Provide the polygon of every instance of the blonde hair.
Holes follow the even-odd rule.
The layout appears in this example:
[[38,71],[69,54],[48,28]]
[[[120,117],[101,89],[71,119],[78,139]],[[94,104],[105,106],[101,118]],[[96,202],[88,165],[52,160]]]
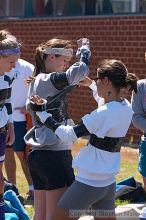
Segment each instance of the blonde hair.
[[[6,57],[10,55],[12,54],[10,53],[20,53],[20,49],[19,51],[20,45],[15,36],[12,35],[8,30],[4,29],[5,30],[0,30],[0,56]],[[15,49],[17,49],[14,51],[10,51],[14,49]],[[18,51],[16,50],[18,49]]]

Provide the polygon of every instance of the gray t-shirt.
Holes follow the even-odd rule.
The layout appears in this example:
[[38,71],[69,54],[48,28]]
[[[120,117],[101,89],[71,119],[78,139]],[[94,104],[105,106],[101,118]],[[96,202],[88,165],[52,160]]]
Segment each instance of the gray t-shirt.
[[135,93],[133,92],[131,101],[133,112],[134,110],[133,119],[134,120],[132,120],[135,127],[136,127],[145,133],[146,133],[146,79],[143,79],[138,81],[138,89],[137,93]]
[[[31,145],[33,150],[54,150],[54,151],[71,149],[72,145],[70,143],[66,143],[66,144],[57,137],[53,131],[48,128],[44,125],[36,128],[32,128],[25,136],[24,138],[26,143]],[[57,89],[53,86],[53,85],[50,79],[51,73],[50,74],[40,73],[36,78],[34,82],[30,85],[29,94],[28,92],[27,108],[30,113],[32,116],[34,125],[38,124],[37,123],[36,116],[34,112],[29,109],[29,99],[32,94],[36,94],[45,99],[49,96],[52,97],[60,93],[62,91]],[[77,62],[71,66],[66,72],[66,75],[69,85],[75,85],[79,83],[79,81],[83,80],[85,76],[89,75],[89,69],[87,65],[85,63],[81,62]],[[72,120],[68,119],[66,123],[67,124],[72,125],[74,124]],[[65,124],[65,122],[64,121],[59,124]]]

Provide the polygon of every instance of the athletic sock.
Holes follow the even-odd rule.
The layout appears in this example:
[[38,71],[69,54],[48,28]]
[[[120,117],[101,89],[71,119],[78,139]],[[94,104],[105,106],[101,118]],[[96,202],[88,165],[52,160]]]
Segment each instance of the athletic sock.
[[33,185],[29,185],[29,191],[33,191],[34,189]]

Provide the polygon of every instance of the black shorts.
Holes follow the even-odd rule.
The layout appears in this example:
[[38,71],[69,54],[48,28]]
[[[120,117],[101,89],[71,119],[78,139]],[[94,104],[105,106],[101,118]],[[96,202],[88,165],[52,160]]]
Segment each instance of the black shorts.
[[28,162],[31,175],[33,181],[34,189],[37,190],[52,190],[60,188],[67,186],[69,186],[73,183],[74,179],[74,172],[72,166],[72,158],[71,151],[69,150],[60,151],[40,150],[36,150],[29,153]]

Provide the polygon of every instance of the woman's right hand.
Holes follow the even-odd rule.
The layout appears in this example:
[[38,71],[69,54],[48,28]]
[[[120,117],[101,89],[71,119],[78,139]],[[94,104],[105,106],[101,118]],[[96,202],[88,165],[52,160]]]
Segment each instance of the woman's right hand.
[[30,100],[36,104],[36,105],[40,105],[44,103],[44,101],[40,96],[36,95],[31,95],[31,96]]
[[87,59],[89,61],[91,55],[90,46],[90,42],[88,38],[82,38],[78,40],[77,39],[78,50],[77,48],[76,57],[79,59],[77,60],[81,60],[83,58]]
[[81,38],[78,40],[77,41],[78,48],[84,47],[90,50],[90,42],[88,38]]
[[84,79],[79,82],[79,86],[84,86],[88,87],[92,84],[92,80],[88,77],[85,77]]

